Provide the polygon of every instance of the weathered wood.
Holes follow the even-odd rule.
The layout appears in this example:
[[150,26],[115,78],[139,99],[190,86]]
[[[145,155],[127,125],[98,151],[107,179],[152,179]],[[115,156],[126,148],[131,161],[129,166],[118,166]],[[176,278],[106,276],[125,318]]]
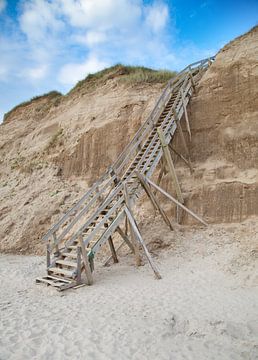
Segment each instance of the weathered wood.
[[77,285],[81,284],[81,248],[79,245],[77,248],[77,274],[76,279]]
[[[117,248],[116,251],[118,254],[118,251],[127,243],[124,241],[123,240]],[[107,266],[111,260],[112,259],[112,255],[110,255],[106,260],[104,263],[104,266]]]
[[119,262],[117,256],[113,241],[111,235],[108,239],[109,246],[111,251],[111,253],[114,263],[118,263]]
[[129,221],[131,225],[137,239],[142,246],[144,250],[146,257],[149,263],[152,268],[157,279],[161,279],[161,276],[156,266],[153,261],[149,252],[142,238],[136,223],[134,218],[130,211],[126,206],[125,210]]
[[86,272],[87,285],[92,285],[93,283],[93,278],[89,262],[87,254],[83,240],[82,234],[80,237],[79,235],[79,242],[81,249],[84,266],[85,274]]
[[192,211],[186,207],[178,201],[172,196],[169,194],[164,190],[158,186],[156,184],[146,177],[145,176],[146,181],[160,192],[165,196],[175,203],[177,205],[187,212],[193,217],[204,225],[207,226],[208,226],[208,223],[206,222],[197,215]]
[[[181,154],[169,144],[169,147],[171,150],[172,151],[185,162],[188,167],[189,165],[190,171],[191,169],[191,168],[188,160]],[[157,184],[159,185],[158,181]]]
[[165,158],[167,162],[169,173],[172,179],[177,195],[178,198],[181,203],[184,203],[184,201],[181,190],[178,180],[175,170],[172,158],[170,152],[168,148],[168,144],[166,142],[165,137],[163,133],[161,128],[158,128],[157,130],[160,140]]
[[135,251],[133,246],[132,243],[131,243],[129,238],[126,233],[124,233],[122,229],[121,229],[119,225],[116,230],[123,239],[124,241],[133,253],[135,252],[133,251]]
[[188,115],[186,107],[185,99],[183,89],[182,91],[182,87],[180,91],[181,91],[182,100],[184,111],[186,123],[187,131],[188,131],[190,140],[191,140],[191,131],[189,121]]
[[137,171],[135,171],[136,174],[142,186],[150,200],[153,205],[154,209],[157,209],[160,213],[164,221],[169,227],[172,231],[173,229],[173,227],[169,219],[164,211],[160,206],[155,196],[151,190],[150,186],[147,184],[142,174],[141,174]]
[[195,91],[195,84],[191,71],[189,71],[190,80],[194,91]]
[[[129,222],[130,232],[132,243],[134,247],[134,252],[135,256],[136,266],[140,266],[141,264],[141,259],[140,255],[139,244],[137,240],[136,241],[135,233],[132,226],[130,220]],[[127,187],[126,183],[122,184],[124,185],[123,189],[125,201],[126,207],[131,211],[130,203],[129,198]]]
[[47,268],[49,268],[50,264],[50,245],[48,242],[46,252],[46,258]]

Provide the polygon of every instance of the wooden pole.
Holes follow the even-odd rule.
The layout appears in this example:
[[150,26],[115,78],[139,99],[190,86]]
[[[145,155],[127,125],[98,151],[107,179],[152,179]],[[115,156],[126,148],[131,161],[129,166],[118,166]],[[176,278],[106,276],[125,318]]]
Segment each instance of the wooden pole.
[[83,238],[81,234],[79,237],[79,241],[81,249],[84,266],[85,272],[86,273],[87,285],[92,285],[93,283],[93,278],[88,258],[85,247],[83,240]]
[[146,256],[149,263],[152,268],[157,279],[161,279],[161,276],[156,266],[152,260],[151,256],[142,238],[137,226],[134,218],[130,211],[126,205],[125,211],[128,218],[129,222],[131,225],[137,239],[142,246],[144,250]]
[[178,201],[172,196],[169,194],[164,190],[154,183],[149,179],[146,177],[145,176],[145,180],[151,185],[155,188],[172,201],[177,205],[187,212],[188,213],[197,220],[203,224],[203,225],[208,226],[208,223],[206,222],[197,215],[192,211],[186,207]]
[[114,263],[118,263],[119,262],[117,256],[113,241],[111,235],[108,239],[108,241],[111,252]]
[[48,269],[50,265],[50,245],[48,242],[47,247],[46,255],[47,269]]
[[157,130],[160,140],[165,158],[167,162],[169,173],[171,177],[175,187],[178,199],[181,203],[184,203],[184,201],[180,187],[177,176],[175,170],[172,158],[170,152],[168,148],[168,144],[166,142],[165,137],[163,133],[161,128],[158,128]]
[[[119,250],[126,244],[134,254],[134,248],[130,241],[128,237],[118,225],[118,228],[116,230],[122,238],[123,240],[117,248],[116,250],[117,254]],[[107,266],[111,259],[112,259],[112,255],[108,257],[104,264],[104,266]]]
[[122,229],[118,226],[116,230],[122,238],[133,253],[134,253],[135,250],[132,244],[129,239],[129,238],[126,233],[124,233]]
[[[170,145],[168,145],[171,150],[172,151],[183,160],[190,169],[190,166],[188,160],[181,154],[176,150],[169,144]],[[159,185],[158,181],[157,184]]]
[[155,196],[151,190],[149,185],[146,182],[143,176],[137,171],[135,171],[136,174],[141,184],[147,195],[152,203],[154,207],[154,209],[157,209],[160,213],[164,221],[169,227],[172,231],[173,229],[173,227],[169,219],[164,211],[159,205],[157,200]]
[[76,279],[77,281],[77,285],[80,285],[81,283],[81,247],[79,246],[77,246],[77,279]]
[[[138,241],[136,240],[135,233],[132,226],[130,222],[129,221],[130,232],[132,243],[134,247],[134,252],[135,256],[136,266],[140,266],[141,265],[141,261],[139,245]],[[126,183],[123,184],[124,187],[123,192],[124,190],[125,203],[127,208],[131,211],[129,197]]]
[[[123,240],[117,248],[116,251],[117,252],[127,243],[124,241]],[[108,257],[104,263],[104,266],[107,266],[112,258],[112,255]]]

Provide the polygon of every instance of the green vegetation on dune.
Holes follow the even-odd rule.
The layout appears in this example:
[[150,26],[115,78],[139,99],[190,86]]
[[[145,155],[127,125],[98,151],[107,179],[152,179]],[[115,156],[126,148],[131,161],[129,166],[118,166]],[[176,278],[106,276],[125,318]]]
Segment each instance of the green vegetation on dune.
[[89,88],[93,88],[104,83],[108,80],[114,78],[119,78],[119,81],[124,82],[129,84],[152,83],[166,83],[170,79],[175,76],[177,72],[165,70],[155,70],[148,68],[140,66],[127,66],[120,64],[118,64],[111,67],[102,70],[93,74],[89,74],[86,78],[80,81],[71,89],[69,93],[77,91],[82,87]]
[[4,115],[3,121],[7,121],[6,120],[10,115],[12,113],[16,110],[22,107],[29,105],[34,102],[41,99],[46,98],[47,98],[50,100],[52,100],[63,96],[60,92],[56,91],[50,91],[50,92],[40,95],[32,97],[30,100],[26,101],[23,102],[17,105]]

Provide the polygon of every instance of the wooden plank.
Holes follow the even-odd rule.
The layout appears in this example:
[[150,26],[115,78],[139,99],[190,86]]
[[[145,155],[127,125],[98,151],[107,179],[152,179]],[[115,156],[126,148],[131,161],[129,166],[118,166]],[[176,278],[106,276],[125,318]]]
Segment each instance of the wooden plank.
[[118,263],[119,262],[117,256],[113,241],[111,235],[108,239],[109,246],[111,251],[111,253],[114,263]]
[[71,271],[60,268],[55,267],[51,267],[47,270],[56,274],[59,274],[73,278],[74,276],[74,271]]
[[182,100],[184,111],[186,123],[187,131],[188,131],[190,140],[191,140],[191,132],[189,122],[188,115],[185,102],[185,98],[184,93],[182,89],[182,87],[180,91],[181,91]]
[[204,225],[207,226],[208,226],[208,223],[206,222],[197,215],[192,211],[186,207],[178,201],[172,196],[169,194],[164,190],[158,186],[149,179],[146,177],[145,176],[146,181],[155,188],[159,191],[165,196],[175,203],[177,205],[187,212],[193,217]]
[[88,258],[85,247],[83,240],[82,234],[78,239],[80,244],[82,255],[84,266],[85,274],[86,272],[87,285],[92,285],[93,283],[93,278]]
[[[140,266],[141,264],[141,259],[140,255],[139,244],[136,239],[135,233],[132,226],[130,220],[129,222],[130,232],[132,243],[134,247],[134,252],[135,256],[136,266]],[[123,189],[125,201],[126,206],[131,212],[129,197],[126,183],[123,183],[124,187]]]
[[177,195],[178,198],[181,203],[184,203],[184,201],[181,190],[178,180],[175,170],[172,158],[170,152],[168,148],[168,144],[166,142],[165,137],[163,133],[161,128],[158,128],[157,130],[160,140],[165,158],[167,162],[169,173],[172,179]]
[[161,279],[161,276],[156,266],[153,261],[149,252],[143,240],[136,224],[135,220],[127,206],[125,209],[126,214],[131,225],[136,237],[143,248],[147,259],[149,263],[152,268],[157,279]]
[[77,263],[75,262],[70,261],[66,260],[62,260],[58,259],[57,261],[56,259],[56,264],[64,265],[70,267],[76,267],[77,265]]
[[154,209],[157,209],[160,213],[164,221],[169,227],[172,231],[173,229],[173,227],[169,219],[164,211],[160,206],[155,196],[151,190],[149,185],[146,182],[143,176],[137,171],[135,171],[136,174],[141,184],[147,195],[152,203],[154,207]]

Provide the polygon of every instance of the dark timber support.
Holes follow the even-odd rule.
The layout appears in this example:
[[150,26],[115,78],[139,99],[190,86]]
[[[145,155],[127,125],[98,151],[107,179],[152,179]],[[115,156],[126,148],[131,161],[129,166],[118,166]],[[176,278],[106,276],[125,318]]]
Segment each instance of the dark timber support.
[[[136,266],[141,266],[141,260],[140,253],[139,244],[136,238],[134,229],[133,228],[132,224],[128,219],[130,230],[131,239],[134,247],[134,252],[135,256]],[[124,183],[123,187],[124,187],[123,189],[125,201],[126,206],[131,213],[131,211],[130,202],[126,183]]]
[[141,245],[145,253],[147,259],[149,263],[152,268],[157,279],[161,279],[161,276],[156,266],[153,261],[149,252],[141,236],[140,232],[138,228],[135,220],[130,210],[126,207],[125,210],[127,216],[130,224],[131,224],[132,230],[134,233],[137,240]]
[[154,209],[158,210],[162,217],[164,221],[169,227],[172,231],[173,229],[173,227],[169,219],[164,211],[160,206],[156,198],[148,184],[146,182],[143,176],[138,172],[136,172],[136,174],[141,184],[147,195],[152,203],[154,207]]
[[114,263],[118,263],[119,262],[117,256],[114,244],[111,235],[108,239],[108,241],[111,252]]

